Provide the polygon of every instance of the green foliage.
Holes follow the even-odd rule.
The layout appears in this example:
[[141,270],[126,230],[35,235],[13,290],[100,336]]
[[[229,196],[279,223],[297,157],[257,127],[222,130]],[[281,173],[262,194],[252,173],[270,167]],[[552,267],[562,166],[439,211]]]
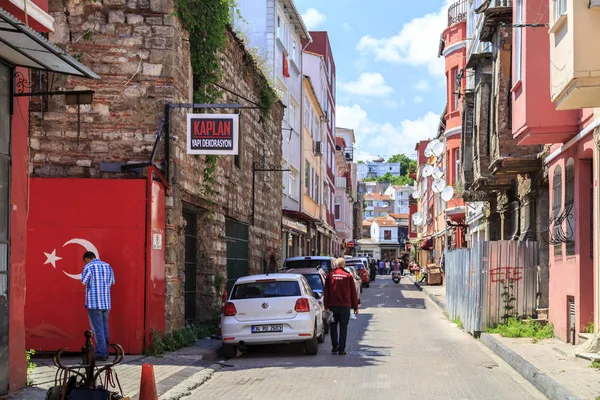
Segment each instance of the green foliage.
[[487,330],[488,333],[494,333],[499,334],[504,337],[515,338],[534,338],[535,340],[539,340],[554,337],[553,327],[551,324],[543,325],[536,321],[533,321],[530,317],[525,321],[511,316],[506,323],[500,324],[496,327]]
[[275,103],[278,99],[278,96],[275,90],[266,82],[260,87],[260,99],[259,101],[261,113],[263,120],[268,119],[272,108]]
[[214,189],[215,180],[214,173],[217,167],[217,161],[219,157],[215,155],[205,155],[205,166],[203,171],[203,175],[202,190],[203,195],[209,196],[214,194],[218,192]]
[[27,367],[27,377],[26,384],[29,386],[33,385],[33,380],[31,375],[32,375],[35,370],[37,366],[34,362],[31,361],[31,355],[32,357],[35,353],[35,349],[25,350],[26,355]]
[[219,272],[216,272],[214,276],[214,285],[216,293],[219,297],[221,295],[226,281],[225,277]]
[[[600,360],[594,360],[591,365],[592,368],[600,369]],[[599,396],[595,398],[598,400],[600,400],[600,396]]]
[[588,324],[582,327],[582,332],[585,333],[594,333],[594,321],[590,321]]
[[458,317],[451,321],[454,323],[462,330],[463,329],[463,325],[461,319],[460,321],[460,317]]
[[152,343],[150,347],[144,351],[146,355],[160,356],[167,352],[175,351],[183,348],[192,346],[196,341],[204,338],[216,333],[219,320],[213,316],[213,319],[205,323],[188,325],[182,329],[163,335],[157,331],[152,331]]
[[410,177],[409,179],[408,174],[401,176],[394,176],[388,172],[382,176],[378,177],[376,180],[379,182],[389,182],[393,185],[399,186],[408,185],[412,185],[414,181]]
[[360,160],[356,163],[359,164],[365,164],[365,162],[361,160]]

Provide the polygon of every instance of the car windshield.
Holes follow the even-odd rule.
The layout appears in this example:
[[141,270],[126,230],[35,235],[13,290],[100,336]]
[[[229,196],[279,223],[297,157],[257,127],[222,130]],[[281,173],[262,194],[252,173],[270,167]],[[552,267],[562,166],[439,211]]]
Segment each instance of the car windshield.
[[362,263],[350,263],[352,264],[347,264],[347,265],[352,267],[356,269],[356,270],[360,270],[364,269],[364,267]]
[[315,269],[319,267],[329,273],[330,262],[331,261],[327,260],[303,259],[301,260],[286,260],[285,265],[284,263],[283,269],[309,268],[313,268]]
[[301,296],[300,288],[297,281],[274,281],[261,281],[236,284],[232,291],[231,300],[263,298],[282,297]]
[[319,274],[304,274],[304,276],[308,282],[312,290],[322,292],[324,288],[323,289],[323,285],[321,277]]

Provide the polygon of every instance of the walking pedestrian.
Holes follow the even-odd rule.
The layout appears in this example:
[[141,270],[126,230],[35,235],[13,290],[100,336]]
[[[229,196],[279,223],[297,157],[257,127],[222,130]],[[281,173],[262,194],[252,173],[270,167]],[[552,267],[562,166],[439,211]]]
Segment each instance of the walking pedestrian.
[[379,274],[382,275],[384,274],[384,261],[380,260],[379,263]]
[[405,265],[406,267],[404,260],[400,260],[399,262],[400,274],[402,276],[404,276]]
[[85,303],[91,328],[95,338],[96,346],[96,360],[103,361],[108,360],[109,332],[109,327],[108,322],[111,305],[111,286],[115,284],[114,274],[111,266],[97,258],[94,253],[88,251],[82,256],[85,264],[82,274],[81,281],[86,287]]
[[[331,310],[334,320],[330,325],[330,333],[332,344],[332,353],[337,353],[340,355],[346,355],[346,348],[347,328],[350,317],[350,309],[353,308],[355,316],[359,314],[357,296],[354,278],[345,269],[346,262],[344,258],[340,258],[336,260],[336,268],[327,276],[324,291],[324,305],[326,310]],[[338,336],[338,324],[339,326],[339,339]]]

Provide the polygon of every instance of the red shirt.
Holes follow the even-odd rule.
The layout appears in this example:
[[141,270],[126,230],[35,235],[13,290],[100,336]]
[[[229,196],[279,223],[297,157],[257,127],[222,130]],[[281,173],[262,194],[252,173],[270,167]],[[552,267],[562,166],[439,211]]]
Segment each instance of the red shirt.
[[342,268],[337,268],[328,274],[325,284],[324,295],[324,305],[327,310],[332,306],[337,306],[350,307],[358,311],[358,302],[354,278]]

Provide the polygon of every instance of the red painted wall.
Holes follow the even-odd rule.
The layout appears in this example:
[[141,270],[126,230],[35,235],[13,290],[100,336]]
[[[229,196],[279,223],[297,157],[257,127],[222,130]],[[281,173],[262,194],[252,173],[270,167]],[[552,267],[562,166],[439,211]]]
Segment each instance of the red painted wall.
[[[9,390],[14,391],[24,386],[26,382],[25,333],[25,317],[24,313],[25,299],[25,270],[27,243],[28,180],[28,113],[29,99],[25,97],[14,98],[13,104],[12,127],[12,157],[10,233],[10,244],[9,289],[10,293],[9,308],[10,317],[9,334],[9,349],[10,377]],[[18,68],[17,70],[27,75],[27,69]]]
[[[573,296],[575,300],[576,318],[576,340],[582,327],[593,321],[594,299],[593,259],[590,255],[590,239],[593,235],[590,225],[590,197],[593,151],[593,139],[590,134],[587,138],[564,152],[551,163],[549,172],[550,182],[550,202],[551,208],[554,200],[552,187],[555,168],[560,165],[562,174],[562,201],[564,205],[565,191],[565,167],[568,160],[573,157],[575,164],[575,190],[574,209],[572,213],[575,226],[575,255],[566,256],[566,244],[561,244],[562,250],[561,255],[554,255],[554,247],[550,246],[549,320],[553,324],[557,337],[566,341],[568,337],[568,319],[567,296]],[[552,207],[550,211],[552,217]]]
[[[557,111],[550,95],[550,53],[548,28],[521,28],[522,42],[522,72],[520,81],[516,81],[515,75],[516,67],[515,51],[513,51],[513,100],[512,115],[513,136],[518,140],[519,144],[539,144],[562,143],[567,141],[578,132],[579,110]],[[548,22],[548,0],[525,0],[523,4],[523,22],[532,24]],[[513,49],[517,49],[516,42],[517,35],[513,35]],[[517,18],[515,9],[513,17]]]
[[[144,320],[147,223],[146,205],[147,183],[144,179],[52,179],[32,178],[31,183],[31,206],[28,223],[27,276],[27,295],[25,313],[27,346],[38,350],[54,350],[64,347],[77,351],[83,343],[83,332],[90,328],[84,306],[85,288],[78,279],[73,279],[66,274],[80,274],[83,267],[82,256],[89,242],[96,248],[101,259],[111,264],[115,274],[115,284],[112,289],[113,306],[109,321],[111,342],[121,344],[128,353],[141,353],[144,340]],[[151,311],[153,323],[164,326],[164,261],[161,270],[160,263],[151,265],[152,273],[162,277],[162,283],[150,297],[154,305],[162,298],[161,306]],[[158,213],[158,207],[165,208],[160,201],[152,205],[156,212],[152,220],[157,223],[165,216]],[[61,258],[52,263],[48,255],[53,254]]]
[[[454,93],[457,93],[459,89],[453,78],[453,70],[459,72],[465,67],[466,61],[466,47],[460,47],[446,55],[445,60],[445,69],[447,84],[447,113],[445,117],[446,121],[446,131],[459,127],[462,123],[461,115],[462,107],[462,99],[459,97],[457,108],[455,105]],[[451,46],[461,42],[466,38],[466,22],[460,22],[449,27],[442,33],[445,43],[445,49],[448,50]],[[464,85],[466,81],[463,75],[460,91],[464,91]]]

